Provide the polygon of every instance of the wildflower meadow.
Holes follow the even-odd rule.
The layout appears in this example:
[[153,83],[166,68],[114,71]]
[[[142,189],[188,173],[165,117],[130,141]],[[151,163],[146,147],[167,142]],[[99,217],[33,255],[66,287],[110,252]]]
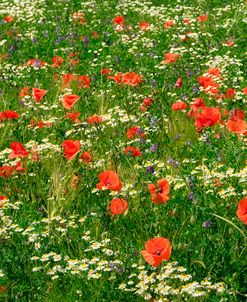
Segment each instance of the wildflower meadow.
[[247,301],[247,118],[247,68],[247,0],[0,0],[0,301],[7,302],[116,302]]

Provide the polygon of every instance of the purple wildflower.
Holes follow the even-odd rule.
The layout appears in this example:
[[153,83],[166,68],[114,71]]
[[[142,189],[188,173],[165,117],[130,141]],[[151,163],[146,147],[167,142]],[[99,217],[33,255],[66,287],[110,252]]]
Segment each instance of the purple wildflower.
[[208,228],[211,227],[212,223],[212,221],[211,220],[207,220],[205,221],[204,221],[202,225],[204,228]]
[[149,174],[154,174],[154,167],[152,166],[148,166],[146,170],[146,173]]
[[86,35],[83,40],[84,46],[87,47],[88,47],[89,43],[89,39]]
[[158,144],[154,144],[150,147],[150,151],[154,153],[157,152],[158,148]]

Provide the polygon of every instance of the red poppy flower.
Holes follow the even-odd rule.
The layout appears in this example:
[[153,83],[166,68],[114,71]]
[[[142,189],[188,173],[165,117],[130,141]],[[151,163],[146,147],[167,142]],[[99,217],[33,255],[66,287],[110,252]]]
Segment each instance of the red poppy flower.
[[67,118],[69,119],[75,123],[77,123],[81,121],[78,119],[81,113],[76,111],[72,111],[74,112],[68,113],[66,114],[66,118]]
[[62,83],[63,81],[62,88],[69,87],[72,81],[76,81],[77,77],[75,74],[64,74],[62,77]]
[[202,109],[206,107],[205,104],[204,100],[201,98],[195,98],[193,104],[190,105],[191,111],[187,114],[191,117],[196,118],[199,113]]
[[37,127],[39,128],[50,127],[54,124],[50,122],[39,121],[32,119],[31,118],[30,125],[32,127]]
[[79,140],[67,140],[62,143],[62,147],[64,148],[64,153],[67,160],[73,159],[78,152],[79,152],[80,148],[80,144]]
[[78,64],[79,64],[79,60],[78,59],[74,59],[69,61],[70,62],[70,66],[72,66],[72,67]]
[[211,127],[216,124],[219,123],[220,119],[221,119],[220,108],[216,107],[204,107],[200,113],[197,116],[195,123],[195,125],[198,129],[199,131],[201,128],[210,127]]
[[103,120],[101,116],[99,116],[96,114],[94,114],[94,115],[88,118],[86,118],[86,122],[91,125],[96,124],[102,123]]
[[217,68],[210,68],[207,72],[208,75],[210,75],[214,76],[218,78],[220,77],[220,70]]
[[158,186],[157,186],[153,184],[148,184],[148,188],[150,193],[152,197],[152,201],[155,203],[159,204],[164,203],[168,201],[170,197],[169,196],[170,186],[167,180],[165,179],[161,179],[157,181]]
[[244,111],[239,109],[234,109],[236,110],[233,110],[230,112],[231,120],[244,119],[245,115]]
[[227,130],[234,133],[239,134],[247,135],[247,122],[241,119],[236,119],[232,120],[233,119],[226,121],[226,126]]
[[236,213],[240,221],[241,221],[246,224],[247,224],[247,197],[246,197],[241,200],[240,200],[238,204],[238,208]]
[[76,101],[80,98],[78,95],[65,95],[63,98],[62,103],[63,107],[68,110],[71,110]]
[[22,162],[20,161],[18,162],[17,162],[14,168],[15,171],[19,171],[25,173],[26,171],[26,169],[22,166]]
[[154,267],[157,267],[164,260],[168,260],[170,259],[171,251],[171,247],[170,242],[168,239],[161,237],[157,237],[147,241],[145,244],[145,250],[142,250],[142,255],[147,262]]
[[201,22],[206,22],[208,20],[208,16],[206,15],[202,15],[198,17],[198,21]]
[[32,95],[34,99],[36,102],[40,102],[44,95],[46,94],[47,90],[40,89],[38,88],[32,88]]
[[183,19],[183,23],[187,25],[190,24],[190,20],[188,18],[184,18],[186,19]]
[[179,101],[172,104],[172,110],[177,111],[185,110],[187,108],[187,104],[185,102]]
[[142,82],[143,78],[142,76],[134,72],[129,72],[125,74],[122,77],[122,84],[125,85],[132,86],[136,86]]
[[97,185],[96,183],[96,185],[99,190],[108,189],[114,191],[120,191],[122,187],[121,181],[120,180],[116,172],[108,170],[106,171],[101,173],[98,177],[100,181]]
[[126,200],[119,198],[114,198],[116,199],[111,200],[110,204],[108,208],[112,216],[116,215],[120,215],[124,213],[128,208],[128,204]]
[[104,69],[101,70],[101,75],[107,75],[111,73],[112,71],[109,69],[104,68]]
[[90,88],[91,81],[89,76],[85,75],[80,75],[82,76],[78,76],[77,80],[77,84],[79,88]]
[[19,118],[19,114],[15,111],[11,110],[5,110],[7,111],[0,112],[0,122],[2,117],[2,121],[4,119],[14,119]]
[[[0,201],[7,200],[9,198],[6,196],[0,195]],[[1,206],[1,205],[0,204],[0,206]]]
[[12,174],[12,166],[9,166],[5,165],[1,167],[0,170],[0,177],[6,178],[11,176]]
[[29,152],[25,149],[21,143],[17,142],[12,142],[10,145],[10,146],[13,151],[10,153],[9,158],[10,159],[16,158],[20,158],[27,157],[29,154]]
[[143,139],[145,136],[145,134],[144,133],[140,131],[140,128],[136,126],[132,126],[132,127],[128,129],[126,135],[127,133],[127,138],[129,139],[133,139],[137,137],[140,137],[140,135]]
[[72,190],[76,190],[78,186],[79,178],[77,175],[73,175],[73,177],[69,185],[70,186]]
[[86,23],[84,15],[82,12],[77,12],[73,13],[72,17],[74,21],[78,21],[83,25],[87,24]]
[[113,19],[113,23],[116,24],[123,26],[124,24],[124,17],[122,16],[117,16]]
[[175,84],[175,87],[178,88],[182,86],[183,82],[182,78],[178,78]]
[[92,36],[94,39],[98,39],[100,35],[99,34],[98,32],[92,32]]
[[74,57],[78,57],[78,53],[76,53],[70,52],[68,57],[70,58]]
[[8,23],[11,22],[13,22],[14,19],[13,16],[9,15],[5,17],[4,18],[3,20]]
[[39,157],[38,148],[36,144],[35,144],[31,152],[32,156],[34,161],[38,161]]
[[[6,196],[0,195],[0,207],[1,209],[3,205],[3,201],[8,200],[8,197]],[[0,289],[0,291],[1,291],[1,290]]]
[[226,93],[226,97],[227,99],[231,99],[234,98],[235,94],[235,91],[237,90],[230,88],[229,88]]
[[30,91],[29,93],[30,89],[30,87],[29,86],[26,86],[20,91],[19,96],[20,97],[22,97],[20,98],[30,95]]
[[153,101],[151,98],[145,97],[143,102],[143,106],[149,107],[152,103]]
[[54,124],[51,122],[37,121],[36,124],[38,127],[39,128],[50,127]]
[[108,76],[107,79],[111,79],[115,81],[116,83],[121,84],[122,83],[122,79],[124,74],[120,72],[118,73],[113,76]]
[[148,30],[150,27],[150,23],[146,22],[142,21],[144,22],[140,22],[138,26],[139,28],[140,29],[144,31]]
[[52,58],[52,63],[53,61],[52,67],[60,67],[64,60],[63,58],[59,56],[56,56]]
[[166,28],[170,28],[169,27],[175,24],[174,20],[168,20],[164,23],[164,27]]
[[230,47],[234,45],[234,42],[232,41],[227,41],[226,40],[225,45]]
[[136,157],[137,157],[141,156],[141,152],[139,148],[136,148],[132,146],[127,146],[124,150],[125,153],[127,154],[131,154],[131,156]]
[[247,87],[246,87],[242,89],[242,92],[247,95]]
[[91,154],[89,152],[85,151],[84,151],[81,156],[82,161],[86,163],[92,162],[91,161]]
[[140,109],[143,113],[144,112],[147,111],[147,107],[142,105],[141,104]]
[[179,54],[173,53],[168,53],[164,54],[164,56],[166,60],[163,61],[163,64],[167,64],[176,62],[177,60],[180,56]]
[[214,82],[212,78],[210,77],[198,77],[198,81],[199,83],[203,88],[206,94],[218,94],[219,92],[219,87],[220,85],[218,83]]

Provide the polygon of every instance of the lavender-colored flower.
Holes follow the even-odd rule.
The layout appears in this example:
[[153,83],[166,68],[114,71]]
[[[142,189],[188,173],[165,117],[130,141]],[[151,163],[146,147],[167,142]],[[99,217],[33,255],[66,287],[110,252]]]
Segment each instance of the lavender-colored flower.
[[157,81],[153,79],[153,80],[150,81],[150,85],[153,89],[157,84]]
[[167,161],[167,163],[176,168],[180,166],[180,163],[179,162],[174,160],[173,158],[169,158]]
[[193,74],[193,73],[189,68],[186,72],[186,76],[189,78],[191,78]]
[[212,221],[211,220],[207,220],[205,221],[204,221],[202,225],[204,228],[208,228],[211,227],[212,223]]
[[38,40],[35,38],[34,38],[31,40],[34,44],[38,44]]
[[59,35],[55,43],[57,44],[61,42],[64,38],[62,35],[60,37]]
[[189,192],[188,197],[188,199],[192,201],[194,198],[195,197],[193,192]]
[[84,46],[87,47],[88,47],[89,43],[89,39],[86,35],[83,40]]
[[41,208],[38,208],[38,212],[43,213],[45,212],[45,209],[43,207],[39,207]]
[[150,151],[154,153],[157,152],[158,148],[158,144],[154,144],[149,148],[150,150]]
[[115,269],[116,267],[116,263],[114,263],[110,262],[109,265],[110,270],[111,269]]
[[192,91],[196,94],[197,94],[201,91],[200,90],[197,86],[193,85],[192,87]]
[[22,107],[24,107],[25,104],[24,103],[23,99],[20,99],[19,101],[19,105]]
[[156,116],[152,116],[154,117],[151,117],[151,121],[150,124],[151,126],[155,126],[158,121],[158,118]]
[[146,170],[146,173],[149,174],[154,174],[154,167],[152,166],[148,166]]
[[143,132],[141,128],[138,128],[137,131],[138,136],[142,136],[144,132]]
[[143,144],[144,142],[145,144],[145,139],[143,137],[139,137],[139,143]]
[[41,64],[40,60],[35,60],[33,65],[35,66],[33,67],[40,67],[41,65]]
[[9,53],[15,52],[14,51],[16,48],[15,44],[14,46],[13,44],[8,50]]
[[191,189],[195,188],[195,185],[193,181],[194,179],[192,177],[188,177],[186,181],[188,186],[189,186],[190,190]]
[[118,269],[119,274],[120,273],[124,273],[125,272],[125,268],[123,267],[119,268]]

